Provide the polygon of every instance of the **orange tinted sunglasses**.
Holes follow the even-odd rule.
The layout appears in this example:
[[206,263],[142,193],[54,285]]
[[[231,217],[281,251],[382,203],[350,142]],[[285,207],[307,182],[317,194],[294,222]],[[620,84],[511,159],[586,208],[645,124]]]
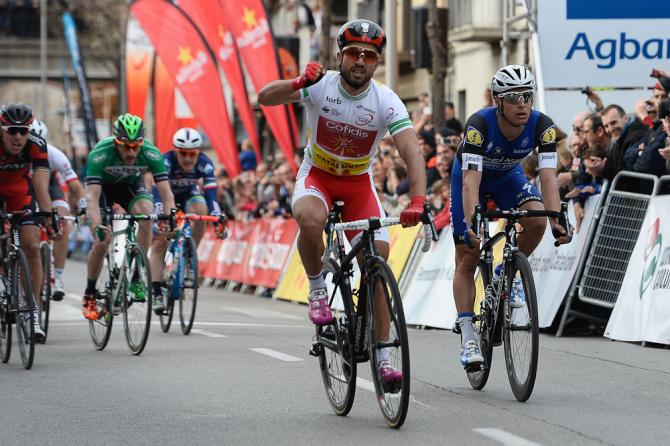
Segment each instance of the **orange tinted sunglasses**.
[[115,138],[115,143],[118,145],[123,146],[128,149],[138,149],[143,143],[143,141],[131,142],[124,141],[117,138]]
[[363,56],[365,63],[374,63],[378,61],[380,56],[377,52],[359,47],[353,46],[343,48],[342,52],[343,54],[356,60]]
[[177,150],[178,153],[182,156],[186,158],[195,158],[199,155],[199,151],[195,150]]

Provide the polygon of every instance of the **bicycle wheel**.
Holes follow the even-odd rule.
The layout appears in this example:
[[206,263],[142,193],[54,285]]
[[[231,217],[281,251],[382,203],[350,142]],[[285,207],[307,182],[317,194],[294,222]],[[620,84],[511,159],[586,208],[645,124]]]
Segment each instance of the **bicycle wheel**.
[[[482,390],[485,386],[488,380],[492,363],[493,345],[495,319],[494,314],[495,309],[492,308],[493,299],[489,296],[485,296],[481,303],[480,312],[473,321],[474,328],[480,342],[480,347],[484,362],[478,370],[466,370],[467,377],[474,390]],[[485,265],[481,264],[479,269],[481,274],[485,291],[491,286],[491,279],[488,274]]]
[[[396,428],[401,427],[407,414],[410,392],[410,361],[408,337],[400,293],[394,276],[389,266],[382,258],[378,257],[374,261],[367,273],[369,283],[368,294],[368,303],[372,302],[368,323],[370,360],[371,370],[379,405],[386,423],[391,427]],[[400,379],[385,382],[380,370],[381,366],[391,367],[402,374]]]
[[110,337],[113,324],[113,320],[114,312],[112,299],[114,290],[116,285],[116,278],[109,273],[113,267],[111,257],[108,253],[104,258],[103,265],[96,284],[96,303],[98,312],[100,316],[97,321],[89,320],[89,332],[94,345],[97,350],[103,350],[106,346]]
[[47,242],[43,242],[40,249],[42,268],[42,272],[43,276],[42,281],[42,286],[40,292],[40,296],[41,300],[40,305],[40,325],[44,333],[44,337],[41,343],[45,343],[48,335],[49,317],[50,310],[51,290],[51,250],[50,246]]
[[17,342],[23,365],[26,369],[30,369],[33,365],[35,341],[34,343],[34,310],[35,308],[29,270],[25,255],[20,249],[15,252],[14,264],[12,270],[12,281],[14,301],[16,308],[15,323],[16,321]]
[[121,295],[124,326],[124,330],[129,348],[132,354],[137,355],[141,354],[146,345],[150,329],[152,300],[150,265],[145,251],[140,245],[135,245],[130,250],[127,269],[124,282],[127,283],[127,287]]
[[316,327],[316,336],[319,354],[319,363],[322,380],[329,403],[336,414],[340,416],[346,416],[352,408],[355,394],[357,366],[354,354],[354,323],[355,317],[349,281],[340,279],[337,283],[334,282],[339,268],[335,260],[329,258],[329,262],[324,265],[323,272],[326,283],[333,283],[336,289],[331,297],[331,307],[334,307],[333,303],[340,303],[344,309],[344,312],[336,312],[335,308],[331,308],[334,314],[333,324]]
[[[521,281],[525,295],[526,305],[520,308],[513,308],[509,305],[510,299],[505,299],[504,310],[503,338],[507,373],[512,390],[517,400],[523,402],[529,398],[533,390],[537,371],[539,344],[539,328],[536,292],[531,267],[525,255],[520,252],[515,252],[513,258],[511,279]],[[511,285],[514,281],[507,282]]]
[[[0,361],[3,363],[7,363],[10,357],[11,351],[12,334],[11,329],[10,296],[5,287],[0,297]],[[4,286],[5,282],[4,277],[0,279],[2,280]]]
[[179,298],[179,311],[181,328],[184,335],[188,335],[192,328],[196,311],[199,283],[197,249],[194,240],[190,238],[185,244],[181,262],[183,266],[181,277],[182,281]]
[[162,287],[162,295],[166,302],[166,307],[162,314],[159,315],[160,326],[163,333],[167,333],[170,328],[174,312],[173,279],[174,281],[174,256],[168,247],[165,255],[162,279],[163,286]]

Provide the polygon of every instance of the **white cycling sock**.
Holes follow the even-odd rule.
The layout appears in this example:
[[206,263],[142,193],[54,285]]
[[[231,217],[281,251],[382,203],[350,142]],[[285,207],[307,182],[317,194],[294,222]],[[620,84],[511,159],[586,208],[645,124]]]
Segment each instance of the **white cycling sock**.
[[461,334],[462,345],[465,345],[468,341],[473,340],[477,340],[472,321],[472,316],[458,317],[458,322],[460,326]]
[[62,281],[62,277],[63,273],[64,270],[61,268],[56,268],[54,269],[55,279],[60,280]]
[[316,289],[322,288],[326,288],[326,284],[324,279],[323,274],[319,273],[318,275],[313,276],[307,275],[309,283],[309,287],[310,291]]

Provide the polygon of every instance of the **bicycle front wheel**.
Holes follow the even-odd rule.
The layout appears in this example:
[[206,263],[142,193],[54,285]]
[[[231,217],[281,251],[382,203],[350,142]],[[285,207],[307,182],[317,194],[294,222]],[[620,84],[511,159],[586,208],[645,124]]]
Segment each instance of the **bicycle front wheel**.
[[194,240],[189,238],[187,243],[185,243],[182,259],[183,265],[183,274],[181,274],[182,285],[180,289],[179,302],[179,310],[181,329],[184,335],[190,334],[194,321],[197,304],[199,282],[197,250]]
[[520,252],[515,252],[513,258],[511,280],[508,282],[512,288],[512,292],[521,292],[521,286],[525,297],[525,305],[518,308],[512,308],[510,304],[510,298],[505,299],[504,310],[503,339],[507,372],[512,390],[517,400],[523,402],[528,400],[533,390],[537,371],[539,347],[539,332],[538,313],[536,293],[531,267],[525,255]]
[[[353,308],[350,285],[348,281],[341,279],[335,283],[339,268],[335,260],[329,258],[329,262],[324,265],[323,272],[326,283],[332,283],[336,289],[335,294],[331,296],[331,307],[334,317],[332,324],[316,327],[316,339],[321,376],[327,398],[334,412],[340,416],[346,416],[352,408],[355,397],[357,365],[354,354],[354,323],[355,315]],[[341,305],[345,312],[336,312],[335,307]]]
[[123,286],[125,291],[121,295],[125,337],[130,350],[133,355],[141,354],[146,345],[150,329],[152,301],[150,266],[146,252],[141,246],[135,245],[130,249],[127,268]]
[[115,286],[115,279],[110,273],[113,263],[111,255],[107,254],[104,259],[103,265],[96,286],[96,302],[97,310],[100,316],[97,320],[89,320],[89,332],[94,345],[97,350],[103,350],[106,346],[109,340],[111,333],[114,313],[112,301],[112,296]]
[[408,338],[401,298],[396,280],[388,264],[381,258],[376,258],[367,273],[368,287],[368,302],[371,302],[368,327],[371,370],[380,408],[386,422],[390,427],[397,428],[401,427],[407,414],[410,392],[410,362]]
[[52,271],[51,270],[51,250],[50,246],[47,242],[43,242],[40,249],[42,269],[42,284],[40,296],[41,300],[40,305],[40,325],[44,333],[44,337],[40,343],[45,344],[48,335],[49,317],[50,312],[51,288]]
[[[12,334],[11,329],[11,325],[10,300],[11,298],[7,290],[3,290],[3,294],[0,297],[0,361],[3,363],[7,363],[10,357],[11,351]],[[5,281],[3,276],[0,280],[2,280],[4,285]]]
[[14,264],[12,270],[12,281],[14,301],[16,308],[15,323],[16,321],[17,342],[23,365],[26,369],[30,369],[33,363],[34,355],[35,338],[34,333],[34,310],[35,308],[28,264],[25,255],[22,251],[18,250],[15,253]]
[[170,329],[174,311],[174,301],[173,284],[175,268],[174,261],[174,256],[171,251],[171,247],[175,240],[172,240],[169,245],[164,258],[162,280],[162,296],[166,303],[166,308],[159,316],[160,325],[162,333],[167,333]]
[[[492,361],[495,318],[494,313],[495,309],[492,306],[492,301],[488,295],[481,301],[480,312],[473,321],[474,328],[480,342],[480,347],[484,362],[479,368],[472,370],[466,370],[467,377],[474,390],[482,390],[487,383],[491,368]],[[479,270],[483,281],[483,286],[484,290],[488,289],[491,284],[491,278],[488,274],[486,264],[480,264]]]

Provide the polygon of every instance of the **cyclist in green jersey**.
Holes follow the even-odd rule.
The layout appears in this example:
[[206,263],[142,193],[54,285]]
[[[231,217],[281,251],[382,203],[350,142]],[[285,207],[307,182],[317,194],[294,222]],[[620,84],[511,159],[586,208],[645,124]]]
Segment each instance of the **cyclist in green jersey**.
[[[88,207],[87,216],[90,226],[94,231],[94,243],[88,257],[88,269],[87,284],[82,303],[84,318],[95,320],[100,316],[95,302],[96,282],[101,269],[103,257],[111,240],[110,228],[102,225],[100,209],[117,204],[132,214],[151,214],[154,208],[152,195],[147,189],[144,182],[144,173],[152,173],[157,189],[166,210],[174,209],[175,204],[162,154],[150,141],[144,139],[145,131],[142,119],[131,114],[127,113],[118,117],[113,126],[113,135],[98,142],[88,156],[86,182]],[[137,241],[147,252],[151,243],[152,229],[150,221],[138,222]],[[143,290],[133,290],[133,282],[129,287],[136,295]],[[104,240],[100,240],[97,234],[105,234]]]

